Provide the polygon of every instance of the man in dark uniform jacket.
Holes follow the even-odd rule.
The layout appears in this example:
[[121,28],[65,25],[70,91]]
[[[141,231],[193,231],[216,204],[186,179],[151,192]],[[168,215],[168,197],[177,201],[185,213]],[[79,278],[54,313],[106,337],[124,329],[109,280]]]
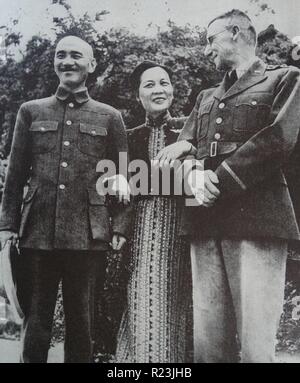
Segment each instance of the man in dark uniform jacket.
[[255,56],[256,33],[249,17],[239,10],[233,10],[213,20],[208,26],[206,55],[212,58],[218,70],[227,71],[224,80],[217,87],[202,91],[177,143],[164,150],[158,157],[162,162],[174,160],[190,151],[192,143],[197,149],[197,157],[204,166],[204,170],[195,169],[194,174],[199,181],[198,186],[193,185],[196,196],[203,206],[199,207],[197,217],[193,208],[189,219],[192,242],[191,248],[193,275],[195,362],[234,362],[238,360],[237,334],[240,341],[242,362],[272,362],[275,351],[276,332],[283,306],[287,244],[288,240],[299,240],[299,232],[282,167],[294,148],[299,131],[300,103],[299,70],[293,67],[267,65]]
[[[66,330],[65,335],[65,362],[91,362],[92,352],[93,289],[97,272],[104,274],[106,263],[105,251],[109,249],[110,241],[114,250],[121,250],[128,234],[130,222],[125,208],[111,209],[105,196],[97,193],[96,183],[101,174],[95,172],[98,161],[108,158],[117,164],[119,152],[127,152],[127,140],[123,122],[120,113],[110,106],[91,100],[85,85],[88,74],[94,72],[96,64],[91,46],[76,36],[69,36],[61,39],[56,48],[54,65],[60,84],[54,96],[48,98],[27,102],[21,106],[17,117],[3,198],[0,226],[2,247],[9,238],[15,242],[19,237],[20,259],[22,272],[18,289],[25,316],[22,335],[23,347],[21,360],[25,362],[46,362],[51,336],[51,329],[59,281],[62,280]],[[23,193],[26,183],[29,187],[23,199]]]

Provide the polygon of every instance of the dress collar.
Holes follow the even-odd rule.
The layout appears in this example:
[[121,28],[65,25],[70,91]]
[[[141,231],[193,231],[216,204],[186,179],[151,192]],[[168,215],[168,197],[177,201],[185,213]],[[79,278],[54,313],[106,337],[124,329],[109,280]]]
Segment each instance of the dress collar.
[[146,126],[151,128],[154,127],[161,127],[162,125],[167,123],[172,118],[168,110],[167,111],[155,118],[151,117],[150,115],[146,115],[146,123],[145,121]]
[[60,100],[63,101],[65,101],[70,98],[75,100],[78,104],[82,104],[86,102],[90,99],[87,88],[85,87],[74,93],[72,93],[65,89],[64,87],[60,86],[57,89],[55,96]]

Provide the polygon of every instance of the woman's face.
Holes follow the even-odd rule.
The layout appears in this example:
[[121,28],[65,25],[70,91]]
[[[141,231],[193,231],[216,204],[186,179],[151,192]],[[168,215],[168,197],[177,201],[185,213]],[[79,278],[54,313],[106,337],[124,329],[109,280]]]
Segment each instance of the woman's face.
[[147,114],[153,117],[157,117],[158,116],[165,111],[168,110],[172,103],[173,99],[173,88],[168,74],[163,68],[159,67],[155,67],[148,69],[142,73],[140,82],[139,91],[139,95],[138,99],[142,104]]

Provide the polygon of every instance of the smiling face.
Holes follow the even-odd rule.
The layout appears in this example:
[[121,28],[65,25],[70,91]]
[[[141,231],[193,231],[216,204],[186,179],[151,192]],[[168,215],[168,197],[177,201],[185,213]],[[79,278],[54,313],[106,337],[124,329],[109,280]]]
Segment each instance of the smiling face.
[[70,36],[62,39],[58,44],[56,48],[54,63],[54,68],[56,73],[59,78],[61,85],[70,90],[75,90],[84,86],[89,73],[93,73],[95,69],[96,65],[92,49],[89,44],[74,36]]
[[149,69],[148,69],[143,72],[140,79],[139,94],[138,100],[140,100],[147,114],[155,118],[167,110],[168,110],[172,103],[173,99],[173,88],[168,74],[163,68],[159,67],[154,67]]
[[211,24],[208,28],[207,33],[207,45],[205,50],[205,54],[215,63],[217,70],[224,71],[230,70],[234,67],[236,59],[236,48],[232,31],[228,29],[228,19],[218,19]]

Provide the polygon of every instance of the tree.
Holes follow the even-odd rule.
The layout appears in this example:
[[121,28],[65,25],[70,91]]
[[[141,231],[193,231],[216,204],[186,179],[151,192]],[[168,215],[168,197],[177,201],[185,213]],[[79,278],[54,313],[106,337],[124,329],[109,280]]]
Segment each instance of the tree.
[[272,14],[275,14],[275,10],[269,5],[265,2],[261,0],[250,0],[251,3],[256,5],[258,9],[256,15],[257,16],[258,16],[263,12],[268,12]]

